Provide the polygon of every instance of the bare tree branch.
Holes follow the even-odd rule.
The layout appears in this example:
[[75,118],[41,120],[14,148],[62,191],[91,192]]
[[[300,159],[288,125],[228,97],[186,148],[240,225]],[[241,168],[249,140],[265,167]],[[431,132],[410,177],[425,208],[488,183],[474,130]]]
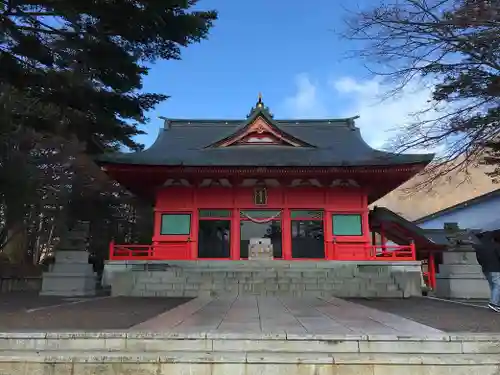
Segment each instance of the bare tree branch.
[[[389,96],[395,95],[411,83],[433,85],[427,108],[411,114],[413,121],[401,129],[389,142],[389,147],[396,152],[415,150],[437,151],[437,156],[433,164],[425,171],[426,178],[422,179],[417,188],[432,186],[435,180],[448,174],[466,170],[477,163],[500,164],[500,147],[494,147],[500,140],[500,0],[383,0],[382,4],[368,9],[359,9],[351,12],[342,36],[360,46],[351,52],[353,56],[360,57],[370,62],[369,69],[391,83],[392,89],[384,95]],[[492,176],[500,175],[500,167]]]

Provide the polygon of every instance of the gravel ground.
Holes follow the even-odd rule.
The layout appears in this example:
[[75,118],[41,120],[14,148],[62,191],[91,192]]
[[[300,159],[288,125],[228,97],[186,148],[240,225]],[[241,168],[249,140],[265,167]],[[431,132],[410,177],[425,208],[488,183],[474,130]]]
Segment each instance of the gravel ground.
[[98,331],[103,330],[117,330],[126,329],[152,318],[157,315],[176,307],[190,300],[189,298],[145,298],[123,297],[99,297],[86,299],[82,302],[76,302],[83,299],[77,298],[43,297],[35,294],[17,293],[0,294],[0,331],[22,331],[31,330],[35,331],[80,330]]
[[485,308],[486,304],[484,301],[464,302],[469,305],[425,298],[412,298],[410,299],[350,299],[350,301],[369,307],[397,315],[443,331],[453,333],[462,332],[485,333],[500,333],[500,314]]

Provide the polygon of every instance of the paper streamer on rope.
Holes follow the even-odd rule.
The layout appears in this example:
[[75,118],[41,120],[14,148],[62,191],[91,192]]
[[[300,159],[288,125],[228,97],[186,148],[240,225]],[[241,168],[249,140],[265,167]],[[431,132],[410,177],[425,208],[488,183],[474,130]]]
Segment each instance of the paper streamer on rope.
[[266,223],[271,221],[280,216],[283,210],[279,210],[277,214],[270,217],[261,219],[253,218],[247,214],[243,212],[240,214],[252,222],[261,224],[262,223]]

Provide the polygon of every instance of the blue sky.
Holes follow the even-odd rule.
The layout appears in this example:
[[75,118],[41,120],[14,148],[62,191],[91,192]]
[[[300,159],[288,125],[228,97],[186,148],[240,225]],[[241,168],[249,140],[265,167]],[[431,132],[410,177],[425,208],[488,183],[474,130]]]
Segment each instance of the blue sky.
[[[218,10],[219,18],[206,41],[190,46],[183,51],[183,58],[179,61],[163,61],[155,64],[144,82],[144,91],[162,93],[172,96],[150,113],[151,121],[144,130],[149,134],[137,139],[148,146],[154,141],[162,124],[158,117],[177,118],[244,118],[256,101],[258,93],[262,92],[264,101],[277,118],[331,118],[361,115],[357,123],[368,142],[379,147],[387,137],[386,131],[405,122],[410,111],[420,109],[427,98],[428,92],[406,92],[400,97],[381,103],[378,96],[388,89],[377,77],[371,77],[363,66],[363,62],[345,58],[345,54],[355,46],[339,39],[335,32],[343,27],[343,18],[347,15],[341,0],[317,0],[313,2],[291,0],[201,0],[198,7]],[[378,0],[358,0],[359,5],[376,4]]]

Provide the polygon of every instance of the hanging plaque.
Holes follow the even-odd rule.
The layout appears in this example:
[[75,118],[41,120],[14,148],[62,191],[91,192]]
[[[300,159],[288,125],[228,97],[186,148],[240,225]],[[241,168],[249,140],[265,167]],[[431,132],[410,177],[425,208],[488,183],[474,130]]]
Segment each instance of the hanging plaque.
[[264,187],[258,187],[254,189],[254,204],[259,206],[266,205],[267,205],[267,189]]

